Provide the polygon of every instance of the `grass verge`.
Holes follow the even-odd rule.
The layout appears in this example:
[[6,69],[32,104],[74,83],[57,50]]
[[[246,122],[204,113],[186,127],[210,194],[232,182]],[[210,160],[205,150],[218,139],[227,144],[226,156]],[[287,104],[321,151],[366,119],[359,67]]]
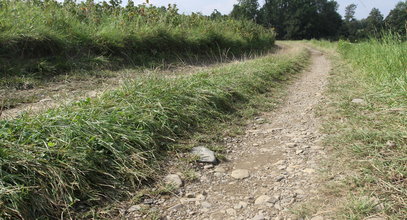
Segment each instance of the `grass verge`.
[[187,15],[179,14],[175,4],[167,7],[157,7],[147,4],[136,5],[130,0],[126,6],[121,6],[121,1],[113,0],[108,2],[82,1],[84,2],[47,0],[30,1],[0,0],[0,22],[1,26],[0,39],[0,77],[21,76],[33,76],[47,78],[72,71],[99,69],[115,69],[132,66],[158,66],[163,60],[172,61],[182,59],[209,57],[224,55],[230,57],[268,48],[274,44],[275,34],[272,30],[264,28],[250,21],[238,21],[227,18],[213,18],[197,14]]
[[73,210],[78,210],[116,198],[129,190],[136,190],[144,182],[153,178],[160,160],[164,158],[170,147],[178,139],[187,137],[207,124],[215,124],[228,119],[228,115],[232,114],[251,99],[259,94],[267,92],[276,82],[288,79],[288,75],[298,71],[305,65],[309,55],[307,51],[303,51],[293,56],[268,56],[242,63],[232,64],[212,69],[193,75],[174,78],[143,77],[125,85],[120,89],[105,94],[99,98],[82,100],[72,105],[51,110],[38,116],[24,116],[8,121],[0,121],[0,157],[1,161],[0,198],[0,216],[7,218],[69,218]]
[[[407,44],[400,42],[395,36],[388,36],[382,40],[372,40],[357,44],[352,44],[345,42],[339,42],[338,47],[341,57],[334,56],[334,69],[330,81],[329,97],[332,101],[323,113],[327,116],[324,131],[328,136],[325,143],[334,149],[334,156],[331,171],[340,179],[330,191],[331,195],[343,196],[336,218],[347,219],[368,219],[374,217],[386,219],[404,219],[407,214],[407,114],[407,74],[406,70]],[[361,99],[364,101],[357,103],[351,101],[355,99]]]

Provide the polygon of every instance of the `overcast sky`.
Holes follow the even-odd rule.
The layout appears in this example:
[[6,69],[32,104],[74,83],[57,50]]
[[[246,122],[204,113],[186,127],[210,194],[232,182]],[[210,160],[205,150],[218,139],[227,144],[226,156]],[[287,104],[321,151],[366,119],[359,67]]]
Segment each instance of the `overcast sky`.
[[[201,12],[204,14],[209,14],[215,9],[216,9],[224,14],[228,14],[233,8],[233,4],[237,4],[237,0],[150,0],[150,3],[160,6],[167,6],[169,3],[177,5],[181,13]],[[372,8],[377,7],[386,17],[392,8],[393,9],[400,0],[337,0],[340,6],[339,13],[343,15],[347,5],[354,3],[358,6],[356,13],[356,16],[358,19],[367,17]],[[145,0],[134,0],[136,4],[145,2]],[[264,0],[259,0],[260,4],[263,4]],[[124,4],[128,0],[123,0]]]

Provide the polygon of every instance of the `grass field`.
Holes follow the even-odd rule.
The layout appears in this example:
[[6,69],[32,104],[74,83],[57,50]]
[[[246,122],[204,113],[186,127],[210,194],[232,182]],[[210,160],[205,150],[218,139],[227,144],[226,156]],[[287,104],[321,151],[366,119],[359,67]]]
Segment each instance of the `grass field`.
[[[325,131],[331,136],[326,140],[327,144],[334,147],[337,153],[334,159],[338,162],[334,166],[337,172],[346,174],[347,178],[339,187],[334,187],[334,191],[345,189],[346,194],[337,218],[350,219],[364,219],[368,217],[379,216],[391,219],[404,219],[407,214],[407,159],[407,46],[406,42],[402,42],[395,36],[388,35],[382,40],[372,39],[368,41],[356,44],[341,42],[337,45],[324,43],[317,44],[329,48],[337,48],[342,58],[336,58],[330,89],[330,96],[333,101],[326,113],[329,116],[325,125]],[[365,100],[361,105],[350,101],[357,98]]]
[[47,77],[60,74],[66,74],[70,71],[78,71],[108,68],[113,69],[136,66],[155,66],[163,63],[182,59],[187,60],[193,57],[197,59],[223,55],[231,57],[260,50],[268,50],[274,43],[275,35],[273,31],[260,26],[248,21],[238,21],[227,18],[212,19],[198,14],[186,15],[179,14],[177,8],[171,5],[167,7],[156,7],[144,4],[136,7],[132,2],[123,8],[118,1],[112,1],[108,4],[89,1],[77,3],[73,1],[66,1],[62,3],[54,0],[48,1],[16,1],[0,0],[0,77],[20,76],[31,77]]
[[14,119],[0,122],[1,169],[0,208],[2,217],[13,218],[38,218],[68,216],[70,211],[97,204],[117,197],[126,190],[135,189],[154,175],[157,165],[175,139],[186,137],[204,124],[215,124],[224,120],[226,116],[232,114],[257,95],[265,92],[276,82],[287,79],[288,75],[297,71],[306,64],[308,53],[303,51],[292,56],[269,56],[242,63],[231,64],[192,75],[173,78],[151,77],[143,77],[125,85],[120,89],[105,94],[99,98],[82,100],[69,106],[58,108],[36,116],[25,116]]

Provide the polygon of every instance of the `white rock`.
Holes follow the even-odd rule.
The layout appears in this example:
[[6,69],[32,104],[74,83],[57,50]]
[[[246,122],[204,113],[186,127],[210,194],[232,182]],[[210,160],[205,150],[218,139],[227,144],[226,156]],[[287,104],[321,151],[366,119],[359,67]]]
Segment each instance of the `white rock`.
[[212,207],[212,205],[208,202],[202,202],[201,205],[203,208],[208,209]]
[[363,99],[357,98],[355,99],[354,99],[350,102],[358,104],[363,104],[365,101]]
[[199,157],[198,162],[207,163],[216,163],[217,161],[214,152],[205,147],[201,146],[197,146],[199,147],[194,147],[191,152],[193,154]]
[[261,196],[256,199],[254,204],[257,205],[262,205],[267,203],[270,202],[271,198],[272,197],[265,195],[263,195]]
[[248,170],[242,169],[238,169],[233,171],[232,170],[231,176],[236,179],[244,179],[249,177],[250,175]]
[[234,206],[234,209],[238,209],[236,210],[241,209],[242,209],[247,207],[247,203],[245,202],[241,202],[243,201],[240,202]]
[[251,219],[254,220],[265,220],[265,216],[263,214],[259,214],[255,216]]
[[183,184],[182,180],[179,175],[175,174],[171,174],[167,175],[164,179],[164,182],[167,184],[172,185],[177,188],[180,188]]
[[227,171],[223,168],[221,167],[217,167],[213,170],[216,172],[220,173],[224,173]]
[[234,209],[230,208],[226,210],[226,213],[231,216],[232,216],[236,215],[236,211]]
[[141,206],[139,205],[134,205],[132,206],[126,211],[130,213],[135,212],[141,210]]
[[310,168],[307,168],[302,171],[309,174],[315,173],[315,170]]

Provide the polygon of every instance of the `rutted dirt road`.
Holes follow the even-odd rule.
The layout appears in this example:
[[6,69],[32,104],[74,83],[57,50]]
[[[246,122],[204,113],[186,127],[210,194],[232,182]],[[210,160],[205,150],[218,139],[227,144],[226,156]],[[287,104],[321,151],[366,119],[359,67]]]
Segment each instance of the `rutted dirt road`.
[[[325,156],[324,148],[320,143],[322,136],[318,131],[321,122],[315,114],[316,108],[323,97],[322,94],[327,84],[327,79],[331,66],[326,56],[320,52],[310,49],[312,53],[312,62],[310,68],[299,76],[292,85],[288,86],[288,94],[284,103],[276,111],[264,113],[249,125],[244,136],[227,139],[227,145],[229,162],[222,163],[212,168],[205,169],[197,182],[183,186],[185,192],[162,203],[157,209],[165,219],[282,219],[295,219],[291,210],[300,204],[304,204],[318,196],[318,173],[321,168],[319,163]],[[324,219],[320,216],[314,216],[313,219]]]

